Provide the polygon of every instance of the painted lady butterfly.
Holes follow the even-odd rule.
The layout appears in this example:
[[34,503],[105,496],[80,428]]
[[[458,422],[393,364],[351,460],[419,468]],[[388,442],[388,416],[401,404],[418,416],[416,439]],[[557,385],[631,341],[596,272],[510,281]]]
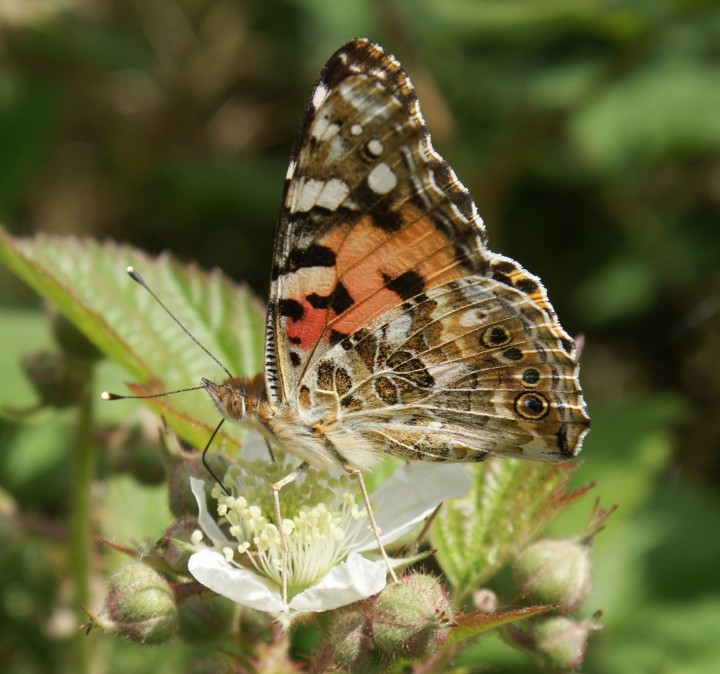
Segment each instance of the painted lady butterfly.
[[557,462],[576,456],[590,424],[579,384],[575,343],[559,324],[541,282],[513,260],[487,250],[485,229],[470,195],[444,160],[434,150],[410,80],[397,61],[372,42],[357,38],[339,49],[327,62],[314,88],[290,158],[275,243],[266,330],[265,371],[252,379],[232,378],[220,384],[203,382],[224,418],[251,424],[272,444],[301,458],[304,467],[343,467],[359,475],[386,453],[408,460],[481,461],[490,454]]
[[[376,541],[394,579],[395,574],[381,542],[362,477],[385,453],[408,460],[478,462],[491,454],[558,462],[576,456],[590,424],[579,385],[576,345],[559,324],[540,281],[514,261],[487,250],[485,228],[467,191],[433,148],[411,84],[398,62],[375,44],[358,38],[339,49],[327,62],[313,90],[289,161],[276,236],[266,328],[265,371],[252,379],[231,378],[220,384],[202,381],[224,418],[255,426],[269,443],[299,457],[303,463],[273,487],[275,519],[282,522],[278,491],[309,467],[342,467],[357,478]],[[283,600],[287,599],[287,546],[281,527]]]

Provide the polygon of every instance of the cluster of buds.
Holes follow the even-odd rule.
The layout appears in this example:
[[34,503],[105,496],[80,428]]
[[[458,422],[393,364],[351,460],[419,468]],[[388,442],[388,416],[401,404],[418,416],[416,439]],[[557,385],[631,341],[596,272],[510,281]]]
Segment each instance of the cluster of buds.
[[[282,547],[268,483],[279,481],[292,467],[283,460],[268,465],[266,458],[252,458],[251,446],[246,446],[243,459],[232,464],[218,459],[214,464],[223,486],[207,484],[197,477],[205,470],[197,459],[165,444],[172,509],[178,518],[143,562],[133,562],[114,575],[103,611],[92,623],[114,634],[144,644],[158,644],[177,636],[190,643],[209,642],[239,629],[239,615],[256,620],[264,613],[265,629],[274,621],[286,629],[304,616],[315,614],[324,639],[315,659],[315,672],[330,668],[358,674],[383,671],[402,662],[428,662],[445,646],[452,629],[464,616],[454,616],[452,604],[438,578],[413,572],[386,586],[387,569],[367,524],[367,512],[357,504],[349,476],[308,471],[281,493],[279,503],[287,548],[287,598],[282,595],[283,576]],[[584,535],[566,539],[544,539],[531,544],[515,558],[512,571],[523,602],[556,606],[556,612],[529,619],[520,627],[513,623],[500,628],[505,641],[526,652],[546,671],[569,672],[582,663],[590,632],[601,628],[595,620],[574,618],[590,597],[592,572],[590,550],[592,539],[609,513],[597,509]],[[403,467],[370,496],[385,541],[390,541],[405,534],[451,492],[467,490],[469,478],[464,470],[452,464],[428,467],[418,462]],[[498,599],[488,592],[473,595],[478,611],[494,612]],[[392,513],[400,490],[405,496],[398,517]],[[406,566],[418,558],[393,561]]]
[[[200,643],[213,641],[229,633],[237,623],[239,611],[237,605],[223,597],[207,591],[198,583],[188,582],[187,561],[196,548],[191,541],[197,529],[197,519],[185,516],[173,523],[157,543],[154,551],[145,555],[143,561],[135,561],[119,569],[111,578],[103,608],[98,616],[91,616],[90,626],[100,628],[109,633],[140,644],[161,644],[179,635],[186,643]],[[133,550],[114,546],[128,554],[137,554]]]
[[38,407],[66,408],[78,404],[83,392],[87,390],[87,384],[92,366],[100,357],[100,353],[70,322],[65,319],[52,307],[48,307],[51,320],[51,330],[56,347],[28,354],[22,358],[22,366],[38,397],[40,402]]
[[556,672],[570,672],[582,663],[590,634],[601,628],[596,616],[590,619],[577,619],[572,615],[584,606],[591,594],[592,580],[591,544],[594,537],[603,527],[603,523],[613,510],[605,511],[596,506],[590,524],[581,536],[564,539],[542,539],[531,544],[513,561],[513,575],[523,598],[541,604],[553,604],[557,607],[554,615],[535,617],[523,629],[511,624],[502,629],[503,638],[512,645],[526,652],[545,670]]

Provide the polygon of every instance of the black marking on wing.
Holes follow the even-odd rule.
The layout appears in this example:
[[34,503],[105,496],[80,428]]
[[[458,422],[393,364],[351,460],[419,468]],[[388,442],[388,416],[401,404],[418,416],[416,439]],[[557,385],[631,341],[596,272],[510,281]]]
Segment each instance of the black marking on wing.
[[293,299],[282,299],[279,303],[279,310],[280,314],[294,321],[300,320],[304,314],[303,306],[297,301]]
[[402,300],[407,300],[422,292],[425,288],[425,283],[423,277],[415,271],[409,270],[394,278],[388,276],[383,273],[383,279],[388,289],[396,293]]

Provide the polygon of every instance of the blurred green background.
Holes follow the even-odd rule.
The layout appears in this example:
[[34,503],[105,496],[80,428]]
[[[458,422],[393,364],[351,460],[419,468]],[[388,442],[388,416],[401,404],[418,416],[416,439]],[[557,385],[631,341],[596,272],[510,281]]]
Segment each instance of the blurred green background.
[[[513,257],[542,278],[565,329],[585,338],[582,378],[593,422],[576,483],[596,481],[603,506],[621,505],[595,543],[595,590],[587,611],[603,610],[606,629],[593,637],[583,671],[684,674],[720,671],[720,497],[720,6],[709,0],[350,0],[0,0],[0,221],[16,236],[47,232],[122,240],[152,252],[166,251],[247,281],[265,297],[275,220],[289,151],[314,79],[328,56],[350,37],[368,36],[396,55],[411,74],[436,146],[471,192],[488,226],[492,249]],[[73,633],[76,608],[68,598],[66,544],[69,484],[66,448],[74,423],[73,410],[34,413],[24,425],[16,419],[38,401],[22,374],[19,357],[50,342],[38,298],[0,267],[0,402],[6,418],[0,424],[0,660],[14,673],[71,672],[66,646]],[[98,672],[180,672],[183,649],[142,649],[95,635]],[[163,497],[150,488],[132,516],[120,482],[113,483],[99,519],[124,519],[111,533],[124,542],[158,534],[165,520],[148,518]],[[509,672],[531,671],[526,659],[494,640],[479,644],[476,661]],[[591,509],[587,499],[557,528],[578,531]]]

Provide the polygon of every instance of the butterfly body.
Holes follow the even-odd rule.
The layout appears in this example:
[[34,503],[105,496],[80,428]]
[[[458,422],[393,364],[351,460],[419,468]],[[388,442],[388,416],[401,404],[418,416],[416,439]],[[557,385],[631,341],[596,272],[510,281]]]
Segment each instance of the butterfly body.
[[578,454],[589,423],[579,383],[576,347],[559,323],[540,281],[513,260],[488,250],[485,230],[471,197],[450,168],[434,150],[409,79],[395,59],[373,43],[357,39],[344,46],[328,61],[313,91],[289,163],[274,250],[270,300],[267,317],[265,371],[253,379],[231,379],[221,384],[204,383],[224,417],[253,425],[273,444],[318,468],[345,467],[366,471],[385,453],[409,460],[480,461],[490,454],[550,461],[566,460]]

